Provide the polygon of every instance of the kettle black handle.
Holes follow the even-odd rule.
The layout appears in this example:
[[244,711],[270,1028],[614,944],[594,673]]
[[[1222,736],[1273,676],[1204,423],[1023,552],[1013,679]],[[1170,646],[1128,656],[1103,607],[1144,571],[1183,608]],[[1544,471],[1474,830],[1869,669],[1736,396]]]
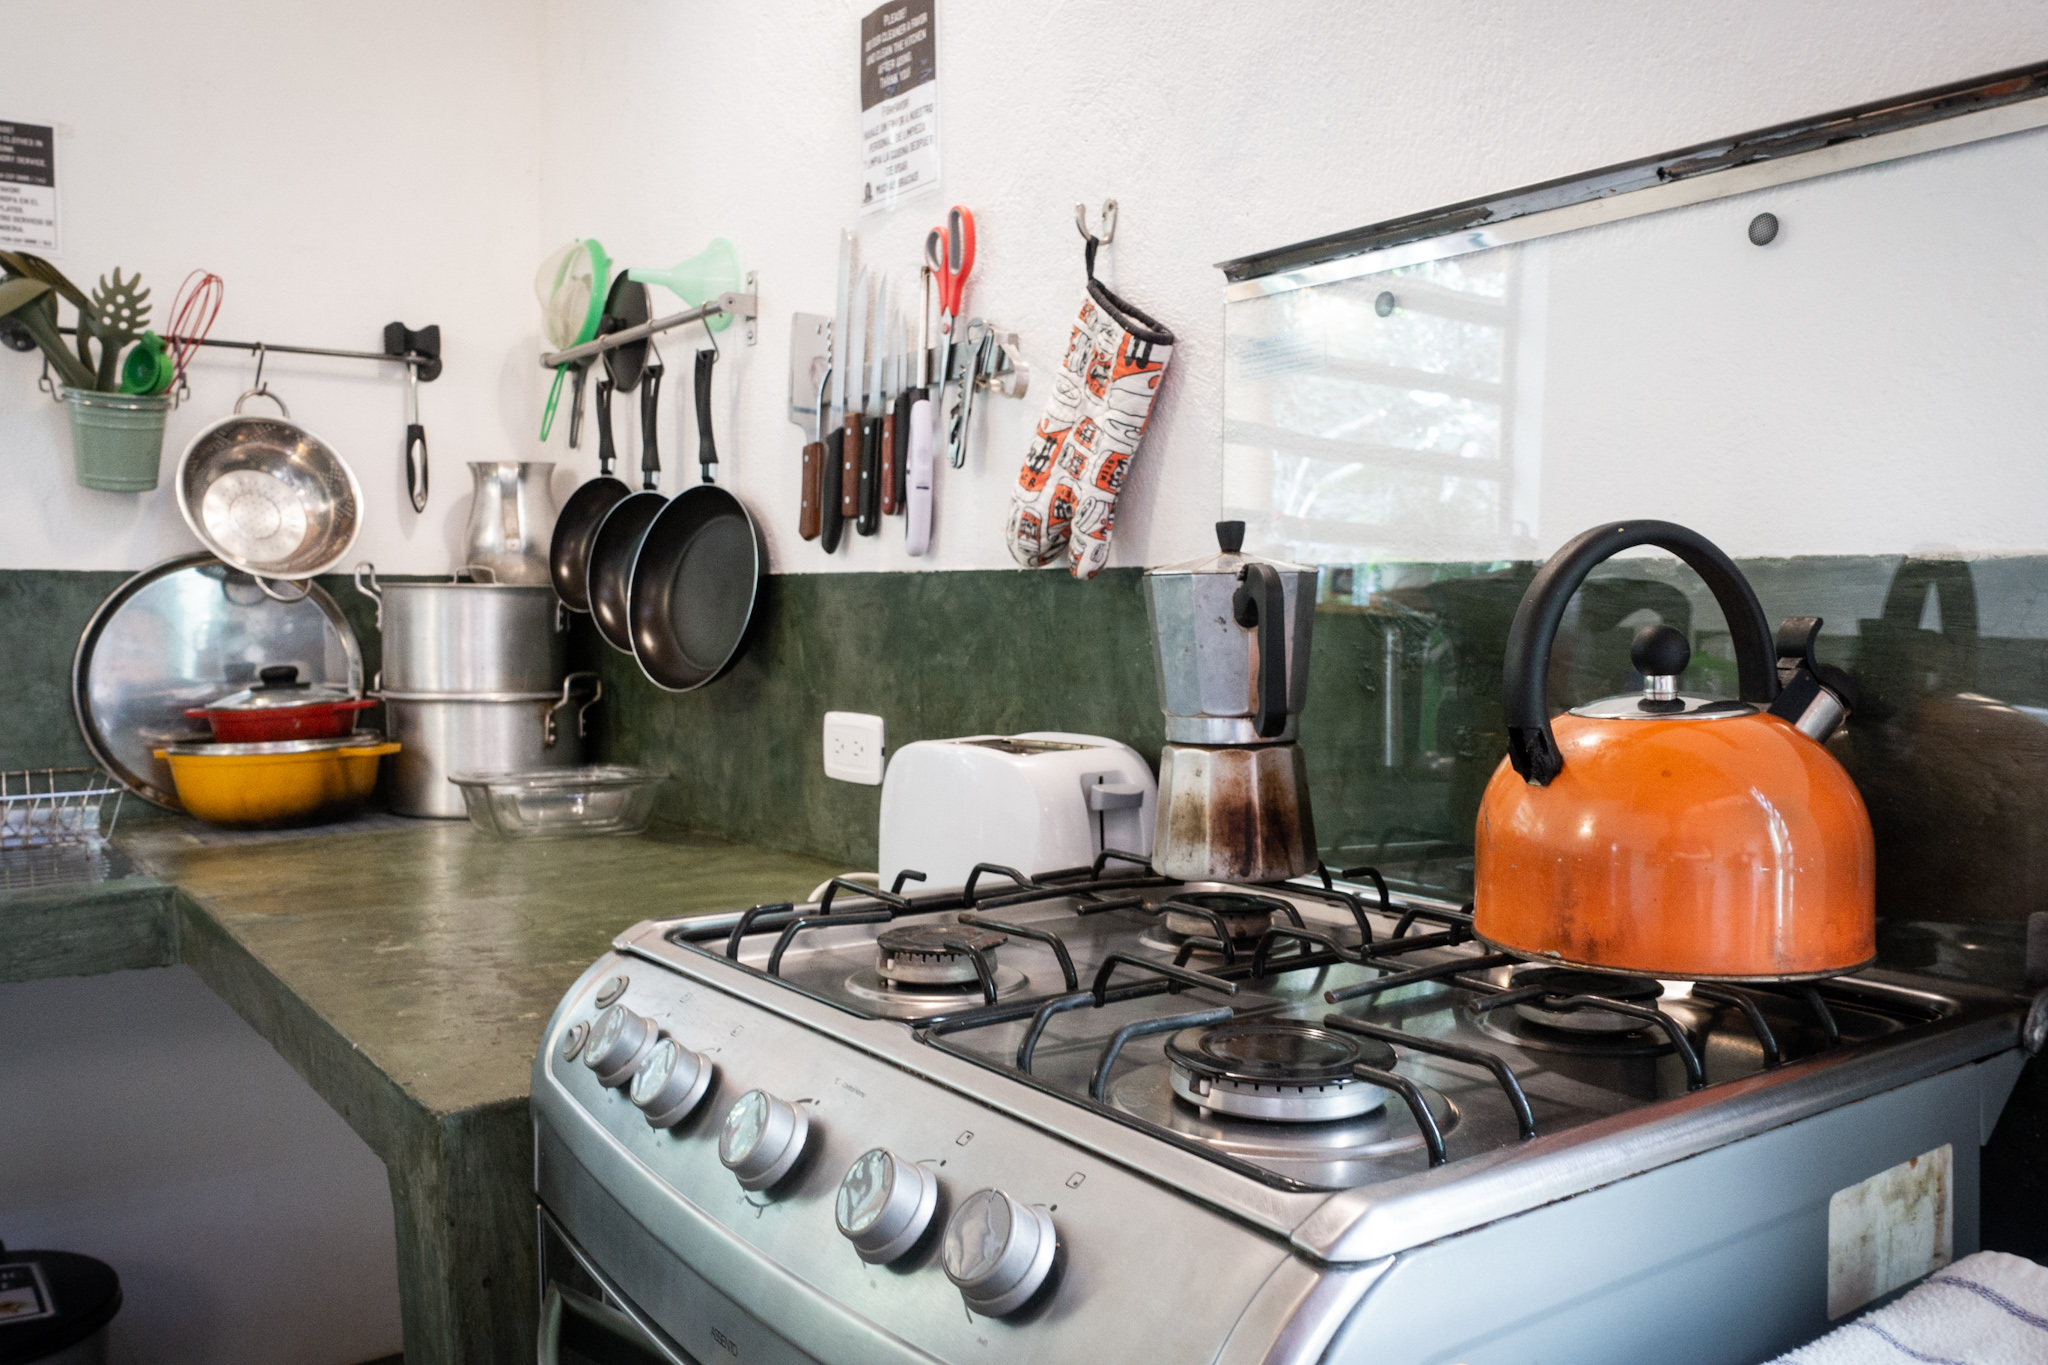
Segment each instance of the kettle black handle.
[[1258,631],[1259,667],[1256,682],[1257,702],[1256,731],[1260,738],[1275,738],[1284,732],[1287,719],[1287,674],[1285,652],[1285,610],[1284,591],[1279,572],[1269,564],[1254,562],[1243,565],[1232,601],[1234,618],[1240,626]]
[[1508,756],[1516,772],[1532,786],[1546,786],[1564,767],[1551,726],[1546,691],[1548,663],[1555,635],[1570,600],[1594,567],[1624,550],[1648,544],[1671,552],[1695,571],[1709,587],[1729,624],[1735,651],[1741,700],[1766,706],[1776,694],[1773,633],[1751,585],[1724,552],[1696,532],[1673,523],[1647,520],[1605,524],[1584,532],[1562,547],[1539,569],[1520,602],[1508,634],[1503,699],[1508,732]]

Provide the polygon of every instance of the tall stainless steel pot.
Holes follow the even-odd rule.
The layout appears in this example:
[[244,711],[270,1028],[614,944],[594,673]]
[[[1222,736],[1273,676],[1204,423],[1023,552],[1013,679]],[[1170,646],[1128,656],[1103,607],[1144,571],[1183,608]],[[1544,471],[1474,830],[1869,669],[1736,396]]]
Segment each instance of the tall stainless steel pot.
[[[386,692],[405,694],[555,694],[566,664],[567,618],[551,586],[448,579],[378,583],[373,566],[363,562],[354,570],[357,590],[377,602],[383,653],[381,685]],[[491,571],[475,565],[465,572],[488,579]]]
[[391,759],[391,805],[400,815],[460,819],[467,814],[462,794],[447,778],[457,772],[514,772],[576,765],[581,759],[586,711],[602,696],[602,682],[595,673],[572,673],[556,692],[496,693],[411,693],[387,690],[379,694],[385,705],[387,733],[404,747]]

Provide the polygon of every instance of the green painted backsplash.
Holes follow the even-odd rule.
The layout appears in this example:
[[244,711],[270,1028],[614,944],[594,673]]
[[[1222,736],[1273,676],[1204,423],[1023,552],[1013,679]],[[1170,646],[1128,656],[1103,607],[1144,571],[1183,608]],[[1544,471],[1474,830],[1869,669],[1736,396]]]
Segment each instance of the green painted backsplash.
[[[1048,728],[1101,734],[1129,743],[1155,763],[1163,737],[1139,570],[1112,570],[1085,584],[1059,573],[979,572],[773,576],[766,580],[750,646],[729,675],[693,694],[661,693],[579,617],[571,657],[603,674],[607,697],[591,713],[591,756],[658,766],[673,774],[657,812],[668,823],[868,868],[875,860],[880,790],[823,776],[821,716],[830,709],[879,713],[891,751],[917,739]],[[2017,960],[2023,918],[2048,902],[2048,557],[1926,562],[1888,556],[1744,561],[1769,616],[1824,615],[1821,657],[1855,672],[1865,696],[1833,748],[1862,788],[1878,838],[1887,958],[1927,965],[1993,961],[1996,979]],[[1498,688],[1507,623],[1535,566],[1528,564],[1360,565],[1324,570],[1302,733],[1318,832],[1332,866],[1375,863],[1403,882],[1457,896],[1469,887],[1470,835],[1480,793],[1505,749]],[[0,572],[0,643],[11,704],[0,713],[0,767],[87,762],[69,707],[68,674],[78,632],[121,573]],[[1731,691],[1728,637],[1709,596],[1675,561],[1628,558],[1598,570],[1560,635],[1550,674],[1554,706],[1629,688],[1628,641],[1636,626],[1657,618],[1684,628],[1696,645],[1689,690]],[[379,662],[370,604],[337,578],[325,582],[361,634],[368,671]]]

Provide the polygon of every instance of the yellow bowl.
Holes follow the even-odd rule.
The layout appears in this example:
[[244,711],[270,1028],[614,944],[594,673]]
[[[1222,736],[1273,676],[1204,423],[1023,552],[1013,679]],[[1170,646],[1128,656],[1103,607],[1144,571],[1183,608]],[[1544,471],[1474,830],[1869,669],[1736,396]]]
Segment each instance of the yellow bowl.
[[325,822],[354,813],[374,790],[380,759],[401,749],[400,745],[365,734],[353,742],[315,741],[269,744],[182,744],[154,752],[169,764],[178,800],[187,812],[200,819],[220,824],[248,827],[274,827]]

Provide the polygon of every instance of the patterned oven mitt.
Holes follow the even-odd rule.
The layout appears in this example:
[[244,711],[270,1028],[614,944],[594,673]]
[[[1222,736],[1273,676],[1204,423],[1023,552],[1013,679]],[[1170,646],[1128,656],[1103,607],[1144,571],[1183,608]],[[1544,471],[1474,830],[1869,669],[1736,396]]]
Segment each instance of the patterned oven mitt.
[[1126,302],[1093,276],[1097,242],[1090,238],[1086,251],[1089,284],[1048,404],[1033,437],[1011,497],[1006,539],[1014,559],[1025,568],[1045,567],[1065,557],[1075,578],[1092,579],[1107,563],[1117,498],[1143,435],[1175,340],[1170,330]]

